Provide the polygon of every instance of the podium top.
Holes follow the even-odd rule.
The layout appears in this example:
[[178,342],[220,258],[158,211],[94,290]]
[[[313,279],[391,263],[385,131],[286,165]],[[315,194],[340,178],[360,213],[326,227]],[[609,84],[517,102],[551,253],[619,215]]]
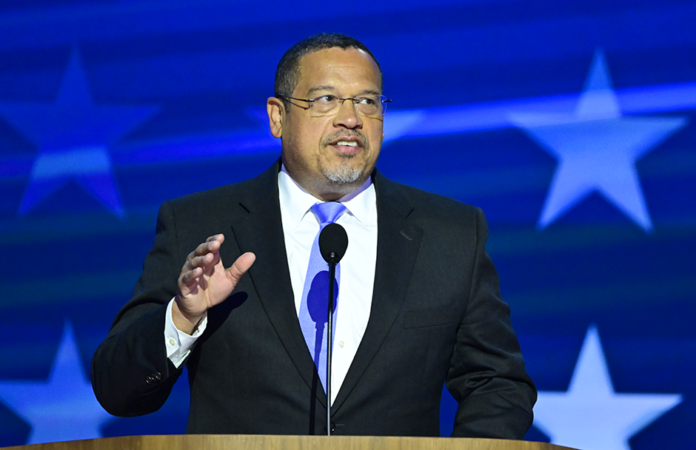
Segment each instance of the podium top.
[[162,436],[132,436],[38,444],[5,448],[4,450],[182,450],[197,449],[216,450],[257,449],[280,450],[322,450],[328,448],[336,450],[499,450],[574,450],[569,448],[546,443],[525,441],[489,439],[451,438],[393,437],[347,436],[292,436],[270,435],[166,435]]

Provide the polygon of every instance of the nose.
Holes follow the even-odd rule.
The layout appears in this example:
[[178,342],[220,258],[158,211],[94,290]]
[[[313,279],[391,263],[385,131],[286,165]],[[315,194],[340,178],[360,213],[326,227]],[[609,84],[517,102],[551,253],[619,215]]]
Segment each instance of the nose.
[[356,110],[352,100],[347,99],[342,102],[335,117],[332,124],[336,127],[342,127],[348,129],[362,129],[363,125],[362,119]]

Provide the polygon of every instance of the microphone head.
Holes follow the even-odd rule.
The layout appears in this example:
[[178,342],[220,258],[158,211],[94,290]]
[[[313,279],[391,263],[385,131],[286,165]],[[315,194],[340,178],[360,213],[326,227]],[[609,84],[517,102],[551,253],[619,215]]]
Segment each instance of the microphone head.
[[330,263],[332,262],[337,264],[345,254],[348,244],[348,238],[345,229],[340,225],[336,223],[331,223],[322,230],[319,237],[319,246],[322,256],[325,261]]

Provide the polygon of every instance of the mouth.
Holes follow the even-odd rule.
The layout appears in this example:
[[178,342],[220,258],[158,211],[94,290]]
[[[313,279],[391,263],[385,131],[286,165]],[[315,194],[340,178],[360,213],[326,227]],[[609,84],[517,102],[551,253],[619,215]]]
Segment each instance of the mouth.
[[350,155],[354,154],[360,151],[360,149],[364,148],[364,143],[362,139],[358,136],[342,136],[332,140],[327,144],[331,146],[339,152],[343,154]]

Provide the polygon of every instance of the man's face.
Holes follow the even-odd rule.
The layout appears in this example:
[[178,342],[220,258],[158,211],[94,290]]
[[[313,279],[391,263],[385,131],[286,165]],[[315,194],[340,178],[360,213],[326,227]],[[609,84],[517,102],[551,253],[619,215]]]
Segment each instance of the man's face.
[[[306,108],[307,102],[292,100],[289,115],[278,99],[271,98],[267,101],[272,133],[277,137],[282,137],[282,158],[288,172],[295,181],[314,196],[327,200],[334,200],[356,189],[365,182],[374,169],[380,150],[383,137],[383,118],[368,117],[361,115],[350,101],[345,101],[334,114],[314,118]],[[342,98],[381,94],[381,74],[375,62],[368,54],[356,49],[329,48],[308,54],[301,58],[299,81],[291,97],[312,99],[325,95],[332,95]]]

